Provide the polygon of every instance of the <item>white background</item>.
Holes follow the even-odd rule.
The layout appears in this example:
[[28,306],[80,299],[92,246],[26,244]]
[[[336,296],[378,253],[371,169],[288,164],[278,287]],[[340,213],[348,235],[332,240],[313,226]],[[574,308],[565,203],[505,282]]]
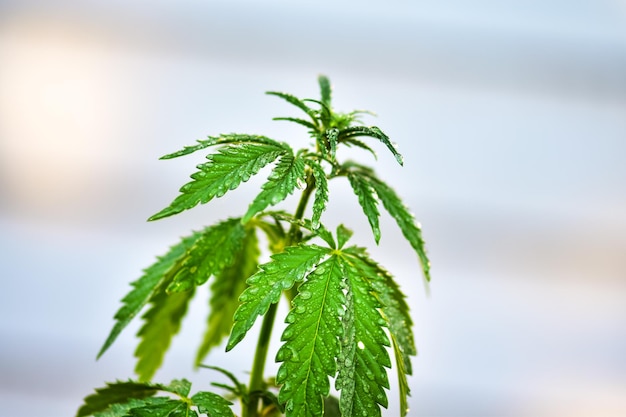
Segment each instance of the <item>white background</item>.
[[[305,132],[270,118],[296,114],[286,103],[262,93],[278,89],[304,97],[317,97],[316,75],[326,73],[332,80],[338,109],[366,108],[379,114],[366,122],[381,126],[397,143],[406,160],[403,169],[378,144],[380,176],[393,183],[422,224],[433,266],[430,297],[424,293],[416,258],[389,217],[382,216],[383,238],[373,255],[396,275],[411,303],[419,352],[411,379],[411,416],[615,416],[626,415],[626,3],[622,1],[390,1],[382,2],[192,1],[52,1],[6,0],[0,3],[0,398],[0,415],[10,417],[73,416],[83,397],[106,381],[132,377],[135,322],[99,362],[94,361],[129,282],[180,236],[219,219],[243,213],[253,188],[245,188],[216,202],[152,224],[144,220],[169,203],[203,155],[161,162],[157,157],[207,136],[223,132],[261,133],[298,145]],[[200,389],[219,376],[207,371],[193,372],[192,362],[207,312],[206,299],[200,296],[156,379],[187,377]],[[332,227],[343,221],[355,230],[355,243],[372,245],[371,233],[345,183],[336,183],[325,221]],[[252,351],[240,346],[230,356],[216,350],[205,361],[232,369],[245,379]],[[383,415],[397,415],[396,392],[390,392],[391,408]]]

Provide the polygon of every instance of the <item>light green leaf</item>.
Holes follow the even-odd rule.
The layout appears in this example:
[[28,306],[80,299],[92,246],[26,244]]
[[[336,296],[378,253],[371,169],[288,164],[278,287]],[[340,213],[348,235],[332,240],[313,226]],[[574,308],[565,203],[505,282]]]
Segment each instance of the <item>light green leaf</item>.
[[211,146],[220,144],[237,143],[247,143],[268,144],[277,146],[281,146],[279,142],[264,136],[247,134],[223,134],[213,137],[209,136],[207,140],[197,140],[197,145],[186,146],[181,150],[165,155],[159,158],[163,160],[170,159],[190,154],[199,150],[205,149]]
[[342,415],[365,415],[375,417],[381,415],[380,405],[386,408],[388,404],[385,388],[389,389],[389,384],[386,369],[391,366],[386,347],[390,345],[389,340],[383,328],[386,326],[386,321],[379,312],[380,304],[378,300],[372,293],[372,288],[367,277],[362,275],[358,269],[344,255],[342,265],[346,272],[346,313],[343,320],[345,336],[342,340],[342,350],[337,362],[339,370],[336,380],[336,388],[341,391],[340,404]]
[[165,354],[168,349],[172,339],[179,332],[181,322],[187,310],[189,302],[193,296],[195,288],[189,291],[167,294],[164,288],[152,297],[150,301],[151,307],[142,318],[145,322],[138,334],[141,340],[134,354],[139,359],[134,370],[141,381],[149,381],[161,365]]
[[131,399],[125,403],[119,404],[111,404],[106,410],[99,412],[93,414],[94,417],[128,417],[129,410],[143,406],[145,404],[144,400]]
[[204,204],[216,197],[221,197],[227,192],[234,189],[254,175],[262,168],[281,155],[290,151],[287,145],[275,143],[247,143],[245,144],[234,144],[221,148],[217,153],[206,156],[209,161],[196,167],[200,170],[191,175],[192,181],[184,185],[180,190],[181,194],[167,207],[149,218],[150,221],[159,219],[173,215],[194,207],[200,203]]
[[357,136],[365,136],[375,138],[381,141],[392,153],[399,164],[403,166],[403,159],[401,154],[397,150],[394,144],[390,141],[389,137],[376,126],[369,127],[361,126],[352,126],[341,130],[339,133],[339,142]]
[[313,206],[313,213],[311,221],[313,229],[318,229],[320,225],[321,215],[325,211],[329,198],[329,189],[326,175],[321,165],[315,161],[310,159],[306,159],[305,162],[311,169],[315,182],[316,191]]
[[158,389],[159,385],[134,381],[119,381],[112,383],[108,383],[105,387],[96,389],[95,393],[91,394],[84,399],[84,403],[78,411],[76,417],[84,417],[93,415],[95,413],[104,411],[114,404],[123,404],[133,400],[140,400],[154,395]]
[[305,275],[328,253],[328,249],[315,245],[301,245],[285,248],[284,252],[273,255],[271,261],[259,266],[259,271],[247,280],[248,287],[241,295],[239,299],[241,303],[234,316],[234,323],[226,350],[230,350],[240,342],[259,316],[265,314],[271,304],[277,303],[283,291],[291,288],[295,282],[303,280]]
[[238,298],[246,287],[246,280],[257,270],[259,253],[258,242],[254,228],[247,228],[245,238],[241,247],[234,255],[233,262],[216,276],[211,287],[210,310],[206,332],[196,357],[196,365],[197,367],[212,348],[220,344],[225,336],[229,335],[233,322],[233,317],[238,305]]
[[430,282],[430,262],[427,255],[424,242],[419,224],[415,222],[414,217],[400,199],[392,188],[382,181],[375,177],[370,176],[370,183],[376,192],[384,207],[395,220],[405,237],[416,252],[420,260],[425,278]]
[[170,293],[190,290],[192,288],[203,284],[213,275],[217,274],[225,268],[233,263],[236,254],[242,247],[246,233],[239,218],[232,218],[204,229],[199,237],[181,259],[180,265],[166,291]]
[[377,207],[379,200],[377,195],[373,187],[367,179],[361,175],[353,172],[348,175],[348,178],[354,192],[357,195],[359,203],[368,219],[370,225],[372,229],[376,243],[379,243],[381,235],[379,224],[379,218],[380,214]]
[[342,290],[343,274],[337,256],[333,255],[314,269],[298,289],[298,294],[293,301],[293,306],[285,321],[289,324],[283,333],[281,340],[285,342],[278,352],[276,358],[277,362],[283,362],[278,371],[276,382],[282,385],[279,395],[279,400],[285,407],[287,417],[294,416],[321,416],[323,411],[323,398],[329,394],[330,386],[328,376],[333,377],[336,372],[335,357],[339,355],[340,347],[339,342],[342,332],[340,317],[343,313],[344,296]]
[[337,236],[338,243],[338,247],[340,250],[351,237],[353,234],[352,230],[351,230],[347,228],[342,224],[340,224],[337,228],[336,232]]
[[196,412],[190,408],[190,404],[186,401],[178,399],[173,399],[165,397],[153,397],[146,400],[142,406],[130,409],[128,413],[128,417],[185,417],[198,416]]
[[164,255],[158,258],[157,262],[145,270],[141,278],[131,284],[134,289],[122,299],[123,305],[117,312],[114,317],[116,322],[104,344],[98,354],[98,358],[107,350],[126,326],[142,309],[148,301],[155,293],[165,280],[171,280],[173,272],[177,270],[175,267],[180,261],[180,259],[193,244],[202,236],[201,233],[195,232],[191,235],[183,238],[180,243],[174,246]]
[[295,157],[291,154],[285,153],[269,176],[268,181],[262,186],[262,190],[250,205],[247,212],[242,218],[242,222],[245,223],[251,219],[254,215],[271,205],[275,205],[285,199],[288,195],[292,194],[296,187],[306,187],[304,164],[304,160],[299,157]]
[[218,395],[210,392],[199,392],[194,395],[191,398],[193,405],[197,406],[200,413],[209,415],[207,417],[229,417],[234,415],[230,406],[233,404]]

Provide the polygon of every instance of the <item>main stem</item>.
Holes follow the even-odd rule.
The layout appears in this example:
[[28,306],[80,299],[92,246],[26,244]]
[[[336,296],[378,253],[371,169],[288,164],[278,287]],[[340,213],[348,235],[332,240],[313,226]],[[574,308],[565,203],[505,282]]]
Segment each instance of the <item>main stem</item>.
[[[267,358],[272,329],[274,324],[277,310],[277,304],[271,304],[267,312],[264,316],[255,353],[249,385],[249,396],[247,404],[243,404],[242,417],[259,417],[258,405],[259,401],[259,394],[263,389],[263,381],[264,369]],[[294,216],[298,220],[302,220],[309,199],[315,187],[315,181],[313,176],[310,172],[307,176],[306,187],[302,194]],[[287,236],[285,247],[296,244],[300,241],[299,228],[297,225],[292,223]]]

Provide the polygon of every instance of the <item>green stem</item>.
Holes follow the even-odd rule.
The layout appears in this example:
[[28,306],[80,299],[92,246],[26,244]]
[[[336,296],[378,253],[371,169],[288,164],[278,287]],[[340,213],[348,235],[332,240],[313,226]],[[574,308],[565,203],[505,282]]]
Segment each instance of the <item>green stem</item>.
[[[277,310],[277,304],[271,304],[267,312],[264,316],[260,333],[255,353],[249,385],[249,396],[247,404],[243,404],[242,417],[259,417],[259,393],[264,389],[263,374],[268,352],[272,329],[274,324]],[[311,173],[307,174],[306,188],[302,194],[294,216],[298,220],[302,220],[309,199],[315,187],[315,180]],[[289,230],[287,237],[286,246],[290,246],[298,243],[300,239],[299,230],[297,224],[292,224]]]

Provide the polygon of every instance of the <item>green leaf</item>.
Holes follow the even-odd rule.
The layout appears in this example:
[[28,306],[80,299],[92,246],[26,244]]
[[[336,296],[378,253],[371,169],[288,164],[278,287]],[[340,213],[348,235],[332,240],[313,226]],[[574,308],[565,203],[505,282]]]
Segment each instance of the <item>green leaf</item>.
[[402,415],[406,415],[408,404],[407,397],[410,393],[406,376],[412,373],[410,357],[417,354],[412,329],[413,323],[409,313],[409,308],[404,296],[390,274],[373,260],[371,260],[363,248],[352,247],[344,250],[344,255],[361,276],[367,277],[374,292],[382,304],[381,312],[384,319],[386,320],[394,350],[400,391],[400,403]]
[[197,406],[199,413],[206,414],[210,417],[225,417],[234,416],[231,407],[232,403],[218,395],[210,392],[199,392],[194,395],[191,398],[193,405]]
[[204,204],[216,197],[220,197],[230,190],[234,189],[254,175],[262,168],[281,155],[290,151],[287,145],[275,143],[247,143],[245,144],[233,144],[219,149],[218,153],[207,155],[208,162],[196,166],[200,170],[191,175],[192,181],[184,185],[180,190],[181,194],[167,207],[149,218],[148,220],[152,221],[173,215],[194,207],[200,203]]
[[384,207],[395,220],[405,237],[416,252],[420,260],[425,278],[430,282],[430,262],[427,255],[424,242],[419,224],[415,222],[414,217],[400,199],[392,188],[382,181],[375,177],[370,176],[370,183],[376,192]]
[[275,205],[285,199],[288,195],[292,194],[296,187],[302,187],[306,186],[305,167],[303,158],[295,157],[291,154],[285,153],[269,176],[268,181],[262,186],[262,190],[250,205],[247,212],[242,218],[242,222],[245,223],[251,219],[254,215],[271,205]]
[[380,214],[377,207],[379,200],[377,195],[371,183],[363,176],[356,173],[350,173],[348,176],[349,181],[355,194],[357,195],[359,203],[368,219],[370,225],[376,242],[378,245],[381,235],[379,224],[379,218]]
[[371,259],[363,248],[352,247],[345,250],[344,252],[351,255],[350,260],[363,276],[369,277],[370,283],[373,289],[376,293],[383,306],[381,310],[388,324],[389,331],[397,339],[404,367],[409,375],[412,374],[412,369],[410,357],[417,354],[412,330],[413,322],[411,318],[405,296],[401,291],[398,285],[388,271]]
[[329,198],[329,189],[326,175],[321,165],[315,161],[310,159],[306,159],[305,162],[311,168],[315,183],[316,190],[313,205],[313,214],[311,220],[311,222],[313,229],[318,229],[320,225],[321,215],[325,211]]
[[143,406],[146,402],[143,400],[131,399],[125,403],[119,404],[111,404],[106,410],[99,412],[93,414],[94,417],[127,417],[130,410],[136,408]]
[[128,415],[130,417],[185,417],[198,416],[196,412],[190,408],[190,404],[186,401],[177,399],[173,399],[165,397],[153,397],[146,400],[145,404],[139,407],[130,409]]
[[318,77],[318,81],[320,88],[321,101],[327,106],[330,107],[331,105],[331,98],[332,90],[330,80],[325,75],[321,75]]
[[327,140],[328,144],[328,149],[330,153],[331,160],[335,160],[336,156],[336,152],[338,140],[339,130],[335,128],[331,128],[326,131],[325,136]]
[[247,134],[223,134],[213,137],[209,136],[207,140],[197,140],[198,144],[191,146],[186,146],[181,150],[162,156],[160,159],[164,160],[178,157],[190,154],[199,150],[205,149],[211,146],[220,144],[237,143],[249,143],[266,144],[278,146],[281,146],[279,142],[264,136]]
[[273,255],[270,261],[260,266],[259,271],[247,280],[248,287],[241,295],[239,299],[241,303],[234,316],[234,323],[226,350],[228,351],[235,347],[242,339],[255,322],[257,317],[266,313],[270,305],[278,302],[283,291],[291,288],[295,282],[303,280],[305,275],[328,253],[328,249],[315,245],[299,245],[285,248],[284,252]]
[[343,320],[344,328],[344,336],[342,340],[342,349],[337,361],[339,370],[336,380],[336,388],[341,391],[340,404],[342,415],[365,415],[374,417],[381,415],[380,405],[386,408],[388,404],[385,388],[389,389],[389,384],[386,369],[391,366],[386,347],[390,345],[389,340],[383,328],[386,326],[386,321],[379,312],[380,304],[377,298],[372,293],[372,288],[367,277],[363,275],[344,255],[342,265],[346,272],[346,312]]
[[168,349],[172,339],[179,332],[181,322],[187,310],[189,302],[193,296],[195,288],[186,292],[166,293],[164,288],[152,297],[150,301],[152,306],[143,317],[145,323],[137,334],[141,340],[134,354],[138,359],[135,370],[140,380],[145,381],[150,380],[162,363],[165,354]]
[[95,413],[105,411],[112,405],[126,403],[132,399],[139,400],[152,396],[158,391],[158,386],[154,384],[132,381],[119,381],[112,383],[107,383],[106,387],[96,389],[94,394],[91,394],[84,399],[84,403],[77,412],[77,417],[91,416]]
[[360,126],[352,126],[341,130],[339,133],[339,142],[357,136],[365,136],[375,138],[381,141],[392,153],[399,164],[403,166],[403,159],[401,154],[397,150],[394,144],[390,140],[388,136],[375,126],[370,127]]
[[[230,390],[235,394],[245,397],[247,394],[247,386],[243,383],[242,383],[236,378],[234,374],[220,367],[208,365],[204,365],[200,364],[199,367],[210,369],[214,370],[221,373],[227,377],[234,385]],[[218,384],[213,383],[214,386]]]
[[351,237],[353,234],[352,230],[351,230],[347,228],[342,224],[340,224],[337,228],[336,232],[337,236],[338,243],[338,247],[340,250]]
[[343,313],[344,296],[342,290],[343,273],[337,256],[333,255],[314,269],[308,276],[298,290],[298,294],[293,301],[293,306],[285,321],[289,324],[282,334],[281,340],[285,342],[276,355],[276,361],[283,362],[278,371],[276,382],[282,385],[279,395],[279,401],[284,404],[287,416],[321,416],[323,411],[323,398],[329,394],[330,386],[328,376],[333,377],[336,372],[335,357],[339,356],[340,348],[339,339],[342,333],[340,317]]
[[358,147],[365,150],[369,152],[373,155],[375,159],[377,159],[377,155],[375,151],[369,146],[365,143],[357,139],[353,138],[347,138],[341,142],[345,144],[345,145]]
[[271,91],[269,91],[265,94],[277,96],[281,98],[294,105],[302,110],[310,116],[315,126],[318,124],[317,118],[316,111],[307,106],[304,101],[290,94],[286,93]]
[[202,285],[213,275],[218,274],[226,267],[232,264],[237,253],[241,250],[246,234],[240,218],[232,218],[204,229],[199,237],[181,259],[181,263],[172,281],[167,288],[168,293],[187,291],[196,286]]
[[306,127],[313,131],[317,131],[317,127],[312,123],[306,120],[300,119],[301,118],[283,117],[276,117],[271,120],[280,121],[288,121],[296,123]]
[[246,280],[257,270],[259,253],[258,242],[254,228],[247,228],[245,238],[239,250],[231,255],[233,262],[216,276],[211,287],[210,310],[206,332],[196,357],[196,365],[197,367],[212,348],[220,344],[225,336],[229,335],[233,322],[233,317],[238,305],[238,298],[246,287]]
[[170,280],[172,271],[186,251],[202,236],[201,233],[195,232],[191,235],[183,238],[181,242],[172,247],[166,254],[158,258],[157,262],[145,270],[141,278],[131,284],[134,289],[122,299],[123,305],[117,312],[114,317],[116,322],[100,351],[98,354],[98,359],[108,349],[122,331],[128,324],[142,309],[148,301],[155,293],[165,280]]

